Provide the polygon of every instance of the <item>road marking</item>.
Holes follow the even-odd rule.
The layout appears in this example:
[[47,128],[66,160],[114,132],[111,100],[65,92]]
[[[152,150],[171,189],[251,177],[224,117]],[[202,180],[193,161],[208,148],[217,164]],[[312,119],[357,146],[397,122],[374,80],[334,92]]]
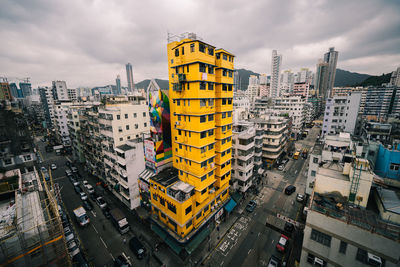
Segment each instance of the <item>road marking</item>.
[[107,245],[105,243],[102,238],[101,236],[100,239],[106,248],[107,249],[108,249]]
[[223,265],[224,261],[222,261],[220,265],[221,267]]
[[92,225],[96,233],[98,234],[98,232],[96,228],[95,228],[93,224]]
[[272,240],[271,244],[275,243],[274,242],[274,240]]
[[72,162],[72,160],[67,156],[64,157],[70,162]]
[[252,250],[251,248],[248,252],[248,256]]
[[113,260],[114,262],[115,260],[115,259],[111,253],[109,253]]
[[261,233],[259,231],[258,236],[259,237]]
[[94,217],[96,217],[96,213],[93,211],[90,212],[92,213]]

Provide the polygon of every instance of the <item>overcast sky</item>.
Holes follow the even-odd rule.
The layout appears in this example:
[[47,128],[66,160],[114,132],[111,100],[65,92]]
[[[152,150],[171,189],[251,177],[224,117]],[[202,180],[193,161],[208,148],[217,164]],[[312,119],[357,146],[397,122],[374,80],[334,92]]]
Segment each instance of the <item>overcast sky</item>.
[[235,67],[248,69],[261,73],[270,73],[271,51],[276,48],[283,57],[282,70],[289,69],[296,71],[302,67],[310,67],[314,71],[317,60],[333,45],[339,53],[338,68],[361,73],[376,74],[387,73],[400,66],[400,1],[366,0],[327,1],[319,0],[268,1],[264,0],[241,1],[235,0],[194,1],[112,0],[63,0],[0,0],[0,76],[12,77],[30,77],[33,85],[50,85],[52,80],[66,80],[68,87],[104,85],[114,83],[117,73],[121,75],[122,85],[126,87],[125,63],[132,63],[135,82],[150,78],[167,78],[167,65],[166,54],[167,32],[178,34],[189,31],[197,33],[205,41],[217,47],[222,47],[236,55]]

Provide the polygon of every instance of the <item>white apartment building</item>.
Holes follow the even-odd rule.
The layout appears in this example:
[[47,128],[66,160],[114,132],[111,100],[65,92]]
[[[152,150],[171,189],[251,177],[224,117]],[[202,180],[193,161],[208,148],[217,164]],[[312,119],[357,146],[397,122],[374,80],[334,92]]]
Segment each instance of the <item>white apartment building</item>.
[[250,102],[248,98],[244,96],[234,96],[233,101],[233,123],[241,121],[239,120],[244,120],[248,119],[250,108]]
[[250,75],[249,80],[249,84],[247,89],[245,92],[245,96],[249,99],[251,107],[254,103],[254,99],[258,97],[260,93],[260,87],[258,77],[254,75]]
[[52,84],[52,88],[53,96],[54,100],[61,100],[65,101],[66,100],[70,100],[66,83],[65,81],[53,81]]
[[294,72],[293,74],[291,70],[285,70],[280,76],[279,90],[281,95],[291,93],[293,90],[294,81],[295,77]]
[[74,101],[78,100],[77,99],[77,90],[75,89],[67,89],[68,96],[69,100]]
[[[325,142],[316,145],[310,159],[309,175],[311,171],[315,175],[310,196],[310,202],[306,209],[307,217],[305,227],[300,266],[352,266],[359,267],[368,265],[373,266],[398,266],[400,246],[399,240],[400,226],[394,222],[399,215],[394,214],[391,207],[400,205],[400,201],[394,192],[387,192],[377,186],[371,187],[374,176],[366,159],[358,158],[359,148],[357,146],[355,155],[350,150],[352,146],[349,133],[345,133],[335,137],[327,136]],[[391,212],[393,217],[387,216]]]
[[337,134],[340,132],[347,132],[353,135],[356,124],[360,105],[361,97],[361,92],[352,92],[345,96],[336,96],[327,99],[325,109],[322,132],[322,135],[331,134]]
[[297,139],[298,134],[300,134],[304,126],[305,118],[305,110],[304,106],[306,102],[306,98],[299,96],[282,96],[284,97],[274,98],[274,105],[273,109],[278,112],[282,114],[286,114],[292,118],[292,137]]
[[69,133],[68,124],[68,112],[69,108],[72,104],[73,103],[68,101],[66,102],[54,101],[56,102],[53,102],[54,113],[53,128],[54,126],[56,136],[59,142],[63,144],[65,146],[69,146],[71,145],[71,141]]
[[280,72],[282,61],[282,55],[278,55],[276,50],[272,50],[271,69],[271,80],[270,97],[279,97],[280,95],[279,87],[280,77]]
[[237,190],[241,192],[246,192],[253,183],[254,156],[255,152],[255,141],[256,131],[253,123],[242,121],[233,125],[232,148],[232,157],[233,155],[232,164],[232,189]]
[[[259,130],[263,130],[263,135],[262,156],[264,164],[268,167],[273,165],[279,157],[280,157],[286,146],[288,133],[288,125],[289,119],[285,117],[276,115],[272,113],[267,114],[262,114],[257,118],[252,120],[256,127],[258,133]],[[259,153],[259,150],[256,152]]]
[[259,96],[262,97],[268,97],[270,94],[270,76],[268,76],[265,74],[261,74],[259,77]]

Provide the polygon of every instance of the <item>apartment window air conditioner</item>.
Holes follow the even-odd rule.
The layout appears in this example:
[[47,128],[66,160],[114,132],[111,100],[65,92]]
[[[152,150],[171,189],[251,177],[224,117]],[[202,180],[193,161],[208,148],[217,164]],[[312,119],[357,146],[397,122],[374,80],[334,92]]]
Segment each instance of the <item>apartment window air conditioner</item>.
[[180,125],[180,122],[176,121],[178,122],[175,122],[175,125]]
[[373,266],[377,266],[378,267],[382,266],[382,262],[381,258],[373,254],[368,252],[368,261],[369,265]]
[[314,260],[313,266],[323,267],[324,265],[324,263],[322,259],[315,257]]

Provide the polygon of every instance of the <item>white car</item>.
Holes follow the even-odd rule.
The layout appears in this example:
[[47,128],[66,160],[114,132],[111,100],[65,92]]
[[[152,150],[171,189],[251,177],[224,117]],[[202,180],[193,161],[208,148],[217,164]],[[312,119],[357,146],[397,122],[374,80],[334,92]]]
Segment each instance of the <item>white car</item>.
[[298,202],[303,202],[305,198],[306,197],[302,194],[297,194],[296,199]]
[[72,168],[71,166],[71,169],[73,173],[77,173],[78,171],[78,169],[77,168],[73,166]]
[[94,187],[93,189],[92,185],[89,184],[85,186],[89,194],[95,193],[94,192]]
[[87,189],[88,181],[87,180],[83,180],[83,184],[85,188],[86,187]]
[[72,176],[72,172],[71,171],[67,169],[68,170],[65,170],[66,175],[68,176]]
[[107,206],[107,204],[102,197],[98,197],[97,199],[96,197],[96,201],[100,208],[103,209]]
[[88,198],[85,192],[80,192],[80,196],[81,200],[87,200]]
[[278,170],[281,171],[283,171],[285,167],[286,166],[282,164],[278,166]]
[[76,180],[73,181],[73,186],[79,186],[80,184],[80,182]]
[[73,257],[80,252],[79,247],[75,241],[73,240],[68,243],[68,252],[71,258]]
[[51,168],[52,170],[56,170],[57,168],[56,164],[51,164]]
[[65,227],[67,228],[64,228],[64,233],[66,240],[66,242],[68,242],[74,239],[74,235],[70,228],[69,227]]

